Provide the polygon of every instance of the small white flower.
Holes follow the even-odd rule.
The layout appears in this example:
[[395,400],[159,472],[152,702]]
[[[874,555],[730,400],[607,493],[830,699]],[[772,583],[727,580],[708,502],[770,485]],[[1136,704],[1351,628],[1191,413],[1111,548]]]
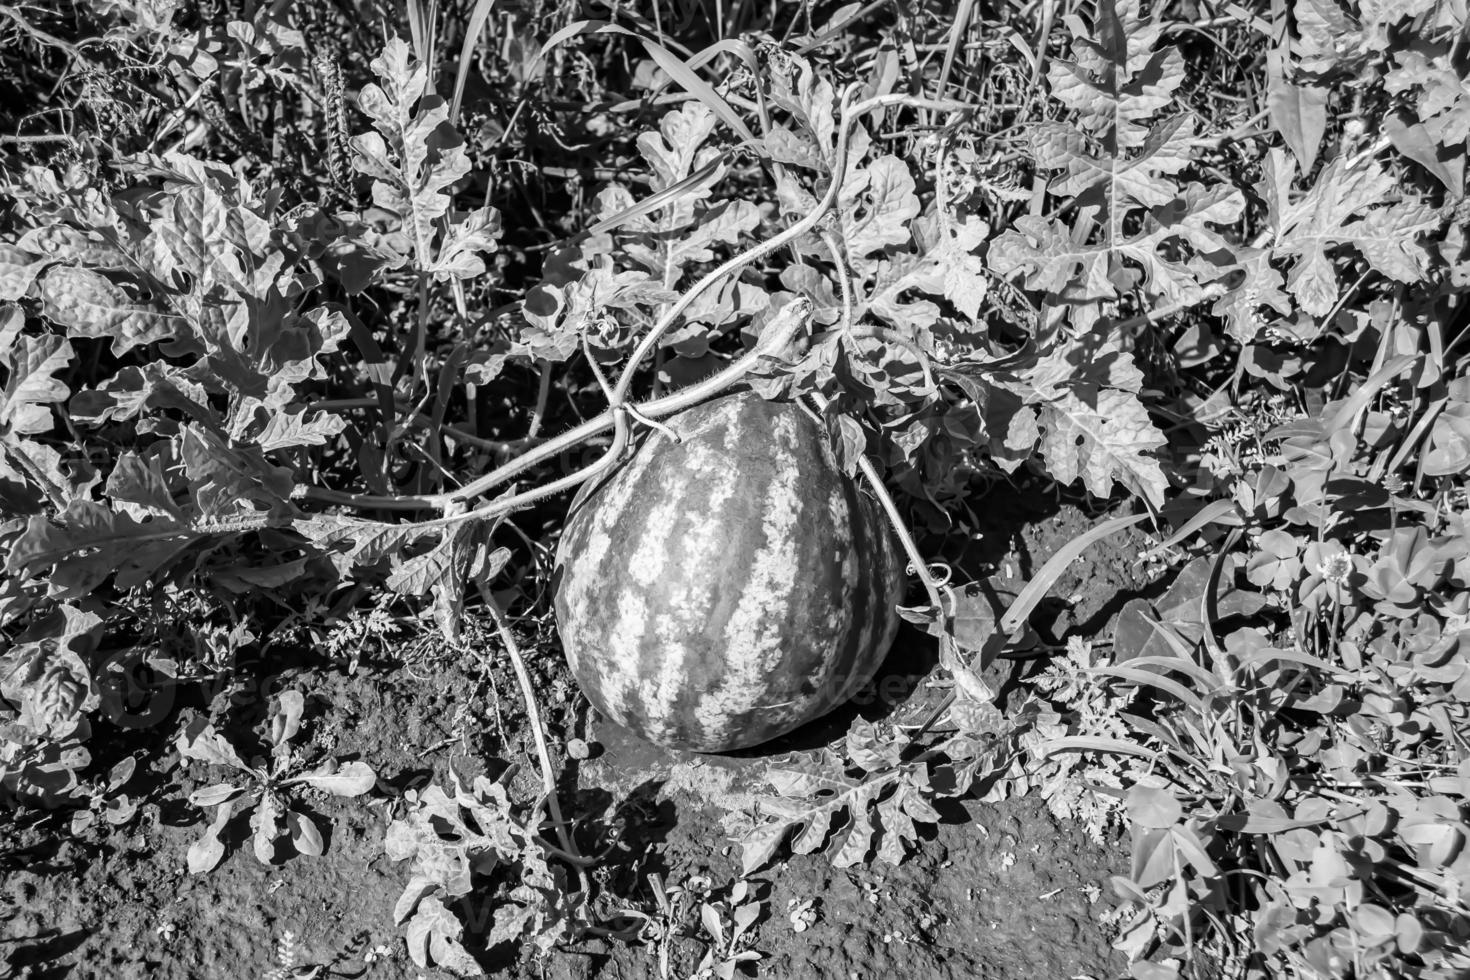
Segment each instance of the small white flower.
[[1320,563],[1317,572],[1326,582],[1340,586],[1346,584],[1349,576],[1353,569],[1353,565],[1350,553],[1339,551],[1324,557]]
[[818,914],[813,900],[799,900],[793,899],[788,901],[788,916],[795,932],[802,932],[815,925],[818,919]]

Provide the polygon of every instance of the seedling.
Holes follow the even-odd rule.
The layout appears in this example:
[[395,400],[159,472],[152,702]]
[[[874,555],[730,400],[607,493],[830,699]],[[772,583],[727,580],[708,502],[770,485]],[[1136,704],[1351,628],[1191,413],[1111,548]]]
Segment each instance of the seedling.
[[320,857],[324,848],[321,833],[309,815],[290,800],[294,787],[304,786],[342,797],[356,797],[370,791],[376,782],[376,773],[364,762],[354,761],[341,766],[329,759],[309,772],[299,772],[301,762],[289,742],[300,730],[304,699],[300,692],[288,691],[274,699],[266,742],[270,747],[270,759],[256,757],[247,765],[227,739],[202,718],[193,721],[175,742],[183,757],[235,769],[245,779],[214,784],[192,792],[188,801],[202,808],[216,808],[203,837],[190,847],[187,860],[190,872],[199,875],[215,868],[224,856],[223,832],[236,813],[236,804],[244,798],[253,831],[252,846],[256,857],[263,865],[273,863],[277,842],[284,834],[297,853]]
[[73,813],[71,824],[72,835],[80,835],[95,824],[99,814],[108,825],[118,826],[127,823],[136,813],[138,805],[125,794],[111,796],[132,778],[137,761],[131,756],[117,763],[110,772],[105,782],[94,782],[91,786],[84,788],[86,799],[85,807]]
[[321,976],[324,968],[320,966],[301,965],[297,962],[301,955],[296,936],[292,931],[288,930],[283,932],[277,942],[276,951],[277,966],[265,974],[264,980],[313,980]]
[[794,932],[803,932],[813,927],[819,919],[819,913],[814,899],[789,899],[787,905],[787,913]]
[[752,893],[748,882],[743,880],[736,883],[725,901],[701,903],[700,912],[701,925],[711,942],[696,971],[696,977],[702,978],[713,977],[722,980],[733,980],[741,963],[760,961],[762,954],[750,948],[749,931],[762,915],[762,904]]
[[676,885],[665,886],[661,875],[653,872],[646,877],[654,897],[655,913],[651,914],[640,909],[624,908],[620,911],[623,916],[639,919],[641,923],[636,929],[636,938],[652,943],[657,950],[660,980],[666,980],[670,975],[671,940],[676,934],[680,923],[692,900],[692,889]]

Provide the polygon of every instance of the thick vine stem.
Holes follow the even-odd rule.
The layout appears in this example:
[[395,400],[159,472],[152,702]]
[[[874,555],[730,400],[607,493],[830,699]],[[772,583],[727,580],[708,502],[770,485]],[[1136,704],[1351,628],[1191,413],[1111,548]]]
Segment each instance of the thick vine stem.
[[[943,584],[935,579],[911,534],[908,530],[891,496],[887,491],[876,468],[865,454],[858,454],[858,465],[867,483],[882,507],[888,521],[898,538],[917,576],[925,588],[932,606],[943,609],[941,590]],[[825,415],[831,402],[820,393],[814,392],[807,396],[817,408],[819,415]]]
[[[509,657],[521,691],[536,748],[546,802],[551,812],[552,822],[564,855],[577,869],[579,876],[585,875],[584,867],[592,863],[580,855],[566,827],[558,801],[555,774],[532,681],[518,647],[502,612],[495,604],[486,587],[482,584],[481,591],[494,624]],[[585,891],[587,885],[584,877],[582,883]]]
[[856,118],[878,108],[899,105],[909,108],[922,109],[941,112],[974,114],[976,106],[963,102],[947,99],[935,99],[902,93],[893,93],[885,95],[876,96],[863,101],[853,108],[852,115]]
[[[616,429],[614,442],[607,452],[591,465],[549,484],[490,502],[476,509],[420,523],[420,527],[436,527],[471,519],[487,519],[529,506],[540,500],[568,491],[600,476],[618,462],[630,440],[628,417],[643,416],[650,420],[678,413],[724,390],[755,367],[762,357],[777,354],[796,337],[798,328],[810,320],[811,302],[800,298],[781,310],[780,321],[773,321],[755,349],[723,371],[702,382],[639,405],[621,404],[545,446],[574,444],[570,437],[587,430],[594,434],[603,430],[592,426],[605,420]],[[453,495],[446,495],[441,507],[465,500],[469,486]]]
[[[497,440],[481,437],[454,425],[442,422],[437,423],[430,417],[420,412],[414,412],[411,417],[417,425],[441,432],[464,444],[503,456],[524,448],[536,445],[540,440],[538,436],[541,420],[534,415],[527,435],[516,440]],[[305,410],[309,412],[338,412],[356,409],[375,409],[381,406],[379,398],[359,397],[327,399],[310,403]]]
[[836,270],[842,304],[840,330],[845,334],[850,334],[852,327],[854,309],[852,280],[842,253],[842,248],[833,235],[824,231],[821,235],[822,242],[828,249]]
[[527,434],[525,438],[529,440],[537,438],[544,420],[549,399],[551,375],[551,363],[544,358],[539,360],[538,367],[538,385],[537,400]]
[[695,299],[711,286],[721,281],[740,268],[764,257],[811,231],[837,203],[846,170],[849,140],[852,123],[860,113],[851,110],[851,101],[859,86],[855,83],[846,87],[841,100],[841,121],[829,185],[822,199],[811,212],[778,234],[729,259],[695,283],[658,321],[640,341],[625,367],[615,390],[615,401],[625,400],[638,367],[657,343]]
[[[711,377],[661,397],[631,407],[648,418],[661,418],[674,414],[709,398],[740,380],[768,356],[777,356],[795,340],[811,320],[812,304],[802,297],[783,307],[768,325],[753,349]],[[487,490],[579,443],[613,426],[615,412],[611,408],[600,415],[539,446],[481,478],[447,494],[422,498],[426,507],[439,507],[447,499],[467,499],[481,495]]]
[[[879,501],[890,525],[899,539],[913,569],[927,593],[930,605],[946,617],[952,612],[952,605],[945,602],[946,596],[953,597],[953,592],[947,587],[948,575],[943,582],[936,579],[899,513],[895,503],[883,484],[879,473],[865,454],[859,454],[858,464],[866,482]],[[916,740],[931,728],[953,703],[955,698],[952,691],[931,713],[911,739]],[[812,393],[808,397],[825,414],[830,402],[819,393]]]
[[[756,261],[811,231],[837,203],[846,169],[851,128],[858,119],[874,109],[894,105],[958,112],[973,109],[964,103],[895,94],[874,97],[852,106],[852,99],[859,86],[849,85],[842,96],[837,151],[827,192],[813,211],[780,233],[726,261],[694,285],[644,337],[620,377],[611,402],[616,406],[554,438],[549,439],[466,486],[440,494],[413,496],[358,494],[314,488],[299,490],[301,498],[341,506],[398,510],[442,510],[452,503],[475,498],[531,468],[614,427],[619,418],[626,421],[622,407],[637,366],[696,296],[743,266]],[[639,404],[626,406],[631,412],[652,419],[670,415],[704,401],[741,379],[765,355],[778,353],[794,339],[797,328],[810,322],[811,303],[803,298],[788,305],[771,321],[756,348],[714,376],[674,393]],[[550,484],[432,524],[503,513],[571,488],[602,471],[602,460],[590,467]]]
[[417,523],[417,527],[428,528],[438,527],[473,519],[487,519],[525,508],[539,501],[574,489],[589,481],[599,478],[617,464],[628,447],[630,440],[629,412],[625,405],[610,411],[614,429],[614,438],[606,452],[591,464],[573,473],[540,487],[496,499],[478,508],[457,513],[451,512],[454,508],[463,506],[463,498],[448,500],[444,505],[447,515],[437,519]]
[[[386,496],[307,488],[300,493],[301,498],[335,505],[400,510],[441,510],[453,502],[469,500],[572,447],[615,427],[618,412],[610,409],[559,436],[543,442],[481,478],[451,492],[423,496]],[[716,395],[755,369],[763,358],[779,356],[811,323],[812,306],[809,300],[800,297],[781,309],[766,327],[755,347],[723,370],[702,381],[641,404],[622,406],[630,412],[653,420],[678,413]],[[559,493],[587,479],[586,469],[542,488],[494,504],[496,514],[504,504],[511,503],[510,509],[525,506],[542,497]]]

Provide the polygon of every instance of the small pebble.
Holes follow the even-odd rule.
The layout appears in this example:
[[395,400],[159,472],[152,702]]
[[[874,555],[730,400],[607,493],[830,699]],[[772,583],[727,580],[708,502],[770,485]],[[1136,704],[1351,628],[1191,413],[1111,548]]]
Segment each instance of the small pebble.
[[589,743],[579,738],[572,738],[566,742],[566,748],[568,756],[572,759],[580,761],[589,759],[593,753]]

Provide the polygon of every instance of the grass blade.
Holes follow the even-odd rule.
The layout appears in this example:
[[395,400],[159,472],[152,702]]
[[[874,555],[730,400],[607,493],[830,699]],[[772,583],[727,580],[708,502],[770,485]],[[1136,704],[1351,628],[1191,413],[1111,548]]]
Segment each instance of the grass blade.
[[1150,759],[1156,758],[1157,753],[1131,742],[1122,739],[1086,736],[1067,736],[1045,743],[1041,755],[1047,757],[1064,752],[1100,752],[1129,755]]
[[[1167,656],[1142,656],[1125,661],[1129,667],[1136,668],[1156,667],[1165,670],[1175,670],[1187,675],[1200,684],[1208,695],[1215,693],[1220,689],[1221,680],[1193,660]],[[1158,627],[1162,624],[1152,623]]]
[[724,157],[717,157],[683,179],[665,189],[631,205],[618,213],[597,223],[586,230],[584,234],[591,235],[610,231],[635,218],[655,211],[680,197],[689,190],[713,182],[719,178],[724,167]]
[[669,76],[672,80],[701,101],[718,117],[745,140],[755,144],[756,136],[728,103],[685,62],[663,47],[647,39],[642,40],[644,48],[653,59]]
[[1137,686],[1151,686],[1170,695],[1195,710],[1202,716],[1209,716],[1209,711],[1204,701],[1177,681],[1149,671],[1135,668],[1131,667],[1101,667],[1096,669],[1095,673],[1104,676],[1112,677]]
[[1150,515],[1142,514],[1110,519],[1067,543],[1053,555],[1027,584],[1001,619],[999,624],[1003,633],[1011,637],[1023,627],[1030,613],[1069,565],[1094,543],[1143,520]]
[[1204,507],[1164,541],[1150,549],[1149,554],[1158,554],[1188,538],[1207,525],[1217,523],[1239,526],[1242,522],[1233,499],[1221,499],[1212,502]]
[[1385,385],[1408,367],[1417,362],[1416,355],[1401,355],[1394,358],[1368,378],[1340,408],[1328,427],[1329,433],[1343,430],[1370,402]]
[[495,0],[478,0],[469,20],[461,49],[459,63],[452,95],[449,117],[450,123],[454,124],[458,119],[472,55],[485,25],[494,7]]
[[936,97],[944,99],[946,90],[957,52],[964,37],[967,33],[974,6],[974,0],[961,0],[949,33],[949,37],[936,89]]
[[665,71],[669,78],[703,103],[743,139],[753,144],[758,144],[756,136],[728,103],[690,67],[699,56],[693,56],[687,62],[657,42],[626,28],[604,21],[584,20],[575,22],[553,34],[542,46],[537,55],[538,63],[555,46],[573,37],[590,34],[620,34],[638,40],[657,65]]

